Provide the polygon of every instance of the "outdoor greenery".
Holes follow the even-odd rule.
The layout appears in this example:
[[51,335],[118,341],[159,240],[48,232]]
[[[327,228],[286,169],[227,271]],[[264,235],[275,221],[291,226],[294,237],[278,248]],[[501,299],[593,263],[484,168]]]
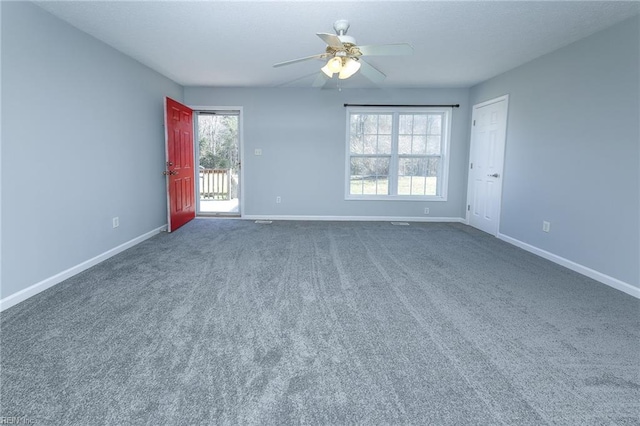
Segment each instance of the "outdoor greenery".
[[[398,186],[397,195],[436,195],[437,187],[437,177],[405,176],[401,176],[398,180]],[[369,177],[354,177],[352,176],[350,180],[350,195],[389,195],[388,180],[387,176]]]
[[238,115],[232,115],[200,113],[198,119],[199,160],[200,172],[199,189],[201,199],[233,199],[238,197],[238,172],[239,167],[238,136]]
[[228,115],[198,114],[198,125],[199,133],[198,137],[200,150],[199,165],[206,169],[236,169],[238,162],[237,140],[238,134],[238,116],[234,115]]

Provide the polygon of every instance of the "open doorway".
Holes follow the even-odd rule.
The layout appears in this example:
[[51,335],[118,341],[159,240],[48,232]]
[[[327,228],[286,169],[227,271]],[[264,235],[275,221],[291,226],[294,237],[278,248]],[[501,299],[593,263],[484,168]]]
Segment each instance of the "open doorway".
[[195,121],[198,138],[197,148],[198,168],[198,215],[239,216],[241,211],[240,199],[240,150],[239,143],[240,111],[197,111]]

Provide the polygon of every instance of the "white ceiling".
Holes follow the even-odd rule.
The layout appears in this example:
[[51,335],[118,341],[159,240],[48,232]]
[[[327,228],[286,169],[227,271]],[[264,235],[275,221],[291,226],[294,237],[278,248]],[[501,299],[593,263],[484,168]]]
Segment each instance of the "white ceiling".
[[[352,23],[348,34],[355,37],[359,44],[375,44],[409,42],[414,48],[414,55],[409,57],[368,57],[368,61],[389,76],[381,87],[407,88],[426,87],[467,87],[492,77],[639,13],[640,2],[584,1],[510,1],[506,2],[462,1],[158,1],[85,1],[53,2],[37,2],[41,7],[182,85],[188,86],[265,87],[283,85],[310,86],[322,63],[314,60],[279,68],[271,67],[275,63],[324,52],[324,43],[316,36],[316,32],[333,32],[333,21],[346,18]],[[343,82],[343,87],[373,87],[372,83],[358,75]]]

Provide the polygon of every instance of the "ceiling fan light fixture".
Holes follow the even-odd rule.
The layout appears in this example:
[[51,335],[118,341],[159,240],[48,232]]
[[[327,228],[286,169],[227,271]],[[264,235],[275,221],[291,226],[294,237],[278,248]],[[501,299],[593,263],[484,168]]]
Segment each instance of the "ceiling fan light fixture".
[[360,68],[361,64],[358,60],[351,58],[347,58],[342,69],[339,74],[339,79],[347,79],[356,73]]
[[321,70],[327,77],[332,78],[334,73],[329,69],[328,64],[324,64],[326,65],[322,67]]
[[334,57],[328,61],[326,67],[333,73],[340,73],[343,67],[343,63],[342,58],[338,57]]

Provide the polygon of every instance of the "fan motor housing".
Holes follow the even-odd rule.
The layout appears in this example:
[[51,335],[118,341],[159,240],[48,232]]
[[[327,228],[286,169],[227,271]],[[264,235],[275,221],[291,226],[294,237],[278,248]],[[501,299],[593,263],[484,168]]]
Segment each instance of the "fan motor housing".
[[342,19],[335,21],[333,26],[335,31],[339,35],[345,35],[348,30],[350,26],[349,21],[345,19]]
[[362,55],[362,54],[358,48],[355,44],[348,43],[344,43],[344,49],[339,49],[331,46],[327,46],[326,50],[326,54],[332,57],[338,56],[356,58]]

